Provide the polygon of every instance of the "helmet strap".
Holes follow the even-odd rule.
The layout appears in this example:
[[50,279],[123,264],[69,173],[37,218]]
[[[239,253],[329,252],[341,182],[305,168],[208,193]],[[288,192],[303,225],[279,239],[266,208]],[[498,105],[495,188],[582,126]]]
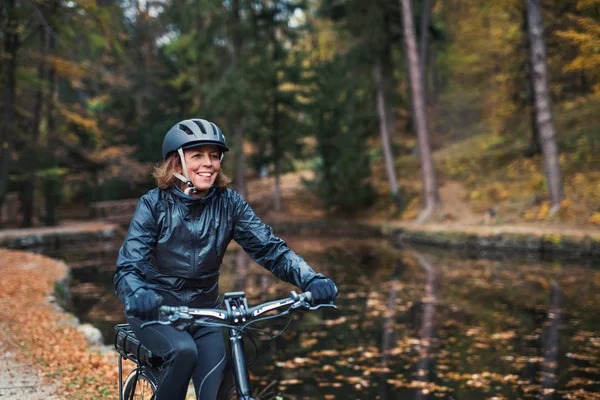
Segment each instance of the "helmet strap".
[[194,186],[190,179],[187,171],[187,167],[185,161],[184,153],[182,148],[179,148],[178,151],[182,165],[183,175],[174,171],[173,175],[187,185],[187,187],[184,191],[185,194],[190,195],[198,193],[198,189],[194,187]]

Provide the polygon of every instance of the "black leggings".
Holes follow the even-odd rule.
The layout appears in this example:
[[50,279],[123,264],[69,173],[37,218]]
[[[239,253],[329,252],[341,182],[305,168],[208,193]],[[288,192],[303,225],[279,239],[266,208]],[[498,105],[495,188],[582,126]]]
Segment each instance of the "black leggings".
[[156,400],[181,400],[185,399],[190,379],[193,380],[197,398],[203,400],[212,400],[216,399],[223,372],[226,365],[226,353],[222,330],[217,327],[198,327],[180,331],[171,326],[153,325],[140,329],[143,321],[128,316],[128,321],[133,331],[143,345],[165,360],[156,394]]

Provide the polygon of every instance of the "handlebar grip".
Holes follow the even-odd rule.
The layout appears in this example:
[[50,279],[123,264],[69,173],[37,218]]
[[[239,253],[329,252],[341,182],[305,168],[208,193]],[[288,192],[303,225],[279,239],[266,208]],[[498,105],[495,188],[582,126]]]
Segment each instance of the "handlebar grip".
[[[130,304],[128,300],[128,298],[125,303],[125,305],[124,309],[126,314],[128,314],[131,310]],[[157,303],[159,306],[161,305],[163,301],[163,297],[159,295],[157,295]]]
[[313,297],[311,292],[309,291],[303,293],[307,302],[312,305],[313,303]]

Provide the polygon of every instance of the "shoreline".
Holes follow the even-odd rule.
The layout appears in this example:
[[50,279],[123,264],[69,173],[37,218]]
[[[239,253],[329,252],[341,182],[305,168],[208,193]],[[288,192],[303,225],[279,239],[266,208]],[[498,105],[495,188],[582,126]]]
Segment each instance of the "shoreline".
[[[265,218],[264,221],[271,226],[276,234],[281,236],[292,235],[312,237],[325,236],[343,238],[384,237],[399,245],[403,243],[465,252],[472,256],[480,254],[484,258],[488,252],[512,254],[516,252],[525,256],[556,256],[569,258],[600,259],[600,228],[586,227],[569,227],[557,225],[471,225],[432,223],[420,224],[405,221],[355,220],[350,221],[328,218],[311,218],[302,220],[281,218]],[[80,245],[84,243],[109,240],[123,234],[123,228],[118,225],[93,220],[52,227],[0,230],[0,247],[38,252],[45,254],[63,246]]]

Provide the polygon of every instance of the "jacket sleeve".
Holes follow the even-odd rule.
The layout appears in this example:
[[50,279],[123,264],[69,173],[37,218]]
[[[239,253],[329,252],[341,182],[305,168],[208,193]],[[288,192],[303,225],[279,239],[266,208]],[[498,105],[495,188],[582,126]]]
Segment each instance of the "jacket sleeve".
[[126,236],[119,252],[114,279],[115,292],[124,304],[127,297],[134,293],[141,288],[146,288],[145,276],[151,259],[151,253],[155,246],[157,237],[156,222],[149,200],[149,196],[143,196],[139,201],[131,222]]
[[281,280],[293,284],[303,290],[313,279],[326,278],[321,274],[316,273],[303,259],[287,246],[285,242],[273,234],[271,227],[262,222],[243,198],[236,192],[234,192],[234,216],[233,239],[259,264],[270,271]]

